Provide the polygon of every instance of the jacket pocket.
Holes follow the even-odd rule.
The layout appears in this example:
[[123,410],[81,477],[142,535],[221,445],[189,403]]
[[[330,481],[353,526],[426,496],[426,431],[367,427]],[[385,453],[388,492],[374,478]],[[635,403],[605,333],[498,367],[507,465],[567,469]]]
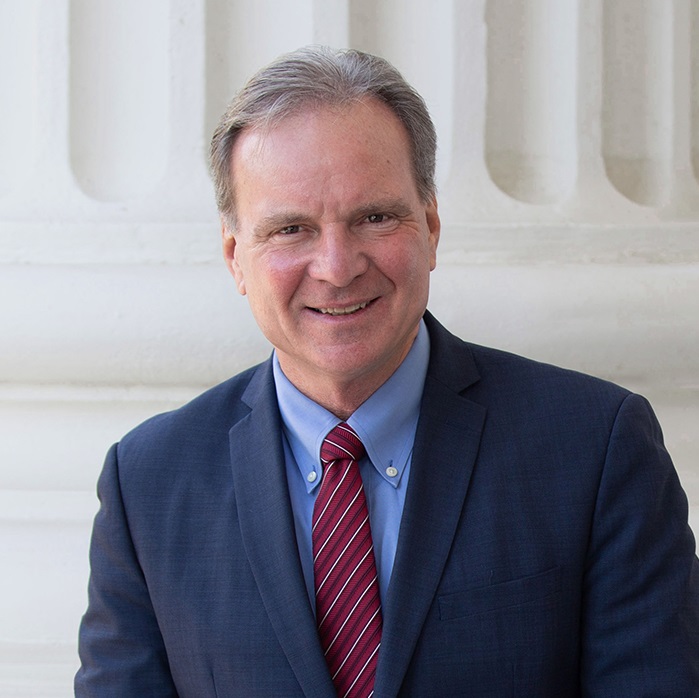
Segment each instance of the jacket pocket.
[[520,606],[540,600],[557,593],[560,589],[561,579],[561,572],[559,566],[540,573],[490,585],[473,588],[440,596],[438,600],[441,620],[452,620],[497,610]]

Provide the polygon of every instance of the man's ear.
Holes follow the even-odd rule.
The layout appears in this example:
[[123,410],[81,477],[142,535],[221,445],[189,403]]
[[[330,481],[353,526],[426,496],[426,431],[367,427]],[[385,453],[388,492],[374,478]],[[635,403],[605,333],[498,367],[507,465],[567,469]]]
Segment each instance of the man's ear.
[[235,235],[233,230],[221,215],[221,222],[222,244],[223,254],[226,265],[233,276],[238,290],[241,295],[245,295],[246,293],[244,276],[236,255],[236,242]]
[[433,195],[426,206],[425,210],[426,220],[429,232],[428,242],[430,247],[430,271],[436,267],[436,255],[441,229],[441,223],[438,211],[436,196]]

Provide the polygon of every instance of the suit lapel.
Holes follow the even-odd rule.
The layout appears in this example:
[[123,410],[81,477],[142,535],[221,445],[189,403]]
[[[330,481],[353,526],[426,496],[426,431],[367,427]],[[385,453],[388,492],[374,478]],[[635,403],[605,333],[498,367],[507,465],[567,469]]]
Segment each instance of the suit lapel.
[[314,617],[309,602],[299,558],[293,518],[289,497],[281,436],[282,432],[270,361],[260,367],[243,395],[243,400],[252,410],[230,430],[230,449],[241,533],[254,576],[274,630],[305,695],[310,697],[327,698],[335,695],[318,638]]
[[376,696],[395,696],[399,691],[428,611],[433,601],[452,543],[465,500],[480,441],[486,411],[484,407],[461,396],[460,392],[479,378],[469,349],[460,341],[450,335],[430,317],[426,315],[431,341],[431,358],[423,396],[412,461],[410,478],[393,571],[384,609],[384,628],[377,672]]

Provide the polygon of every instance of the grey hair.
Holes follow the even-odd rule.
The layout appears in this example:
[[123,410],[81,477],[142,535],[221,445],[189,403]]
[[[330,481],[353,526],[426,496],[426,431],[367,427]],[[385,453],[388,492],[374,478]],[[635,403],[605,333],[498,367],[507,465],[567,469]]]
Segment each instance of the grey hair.
[[231,154],[236,138],[246,128],[269,127],[309,106],[339,106],[368,97],[376,98],[389,107],[403,125],[409,137],[414,178],[420,198],[426,203],[435,193],[436,133],[424,100],[389,62],[382,58],[356,50],[336,50],[321,46],[311,46],[283,55],[256,73],[236,95],[221,118],[211,140],[209,166],[214,184],[219,212],[232,226],[235,216],[235,207],[231,168]]

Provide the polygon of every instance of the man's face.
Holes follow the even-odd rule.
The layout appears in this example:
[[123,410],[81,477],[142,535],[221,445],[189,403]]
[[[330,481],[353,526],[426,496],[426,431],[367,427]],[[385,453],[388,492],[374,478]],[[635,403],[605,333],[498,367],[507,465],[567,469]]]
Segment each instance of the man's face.
[[421,202],[413,177],[408,138],[402,124],[384,104],[371,100],[340,108],[310,108],[268,129],[243,131],[234,145],[232,156],[236,209],[236,228],[232,235],[224,229],[224,253],[240,293],[247,294],[256,321],[270,342],[276,347],[282,369],[290,380],[309,395],[329,384],[356,381],[374,391],[395,371],[412,344],[428,298],[429,273],[435,267],[439,225],[435,201]]

